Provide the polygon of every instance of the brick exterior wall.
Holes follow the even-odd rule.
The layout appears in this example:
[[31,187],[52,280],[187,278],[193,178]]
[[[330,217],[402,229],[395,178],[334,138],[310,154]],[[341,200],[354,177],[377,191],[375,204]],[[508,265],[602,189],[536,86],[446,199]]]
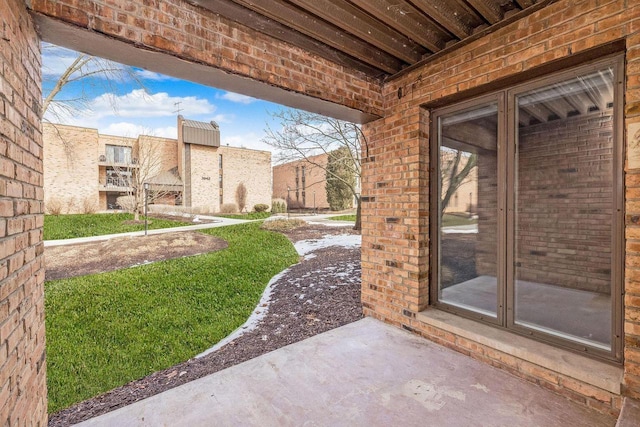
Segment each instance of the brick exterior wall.
[[82,128],[62,125],[43,123],[44,165],[44,194],[45,210],[50,213],[58,208],[62,209],[61,213],[81,213],[85,205],[106,209],[106,200],[104,205],[100,205],[99,194],[99,183],[104,181],[104,168],[100,178],[98,164],[99,154],[104,154],[104,141],[100,150],[99,137],[97,129]]
[[[556,61],[585,53],[588,49],[602,47],[602,52],[617,50],[606,43],[616,42],[626,51],[624,127],[640,122],[640,4],[622,1],[565,1],[556,2],[525,18],[477,40],[460,49],[441,55],[424,66],[415,68],[384,85],[385,117],[367,125],[365,130],[370,142],[370,156],[365,166],[363,195],[362,294],[365,313],[481,359],[605,412],[618,412],[621,402],[619,397],[598,388],[541,368],[499,351],[461,338],[418,321],[414,313],[427,309],[429,302],[429,198],[429,143],[428,110],[419,106],[449,97],[450,103],[468,96],[477,95],[538,75],[561,69]],[[626,210],[625,327],[624,369],[623,394],[640,398],[640,261],[640,169],[626,168]],[[629,152],[628,156],[640,154],[640,144]]]
[[[256,204],[265,204],[271,207],[272,191],[271,153],[266,151],[252,150],[225,146],[221,146],[218,150],[223,157],[223,203],[235,203],[235,197],[236,189],[240,183],[244,184],[247,190],[246,210],[251,211]],[[216,159],[215,165],[217,169],[218,164]]]
[[218,164],[218,149],[214,147],[203,146],[192,144],[186,144],[190,152],[190,168],[185,168],[185,174],[190,172],[191,178],[191,204],[190,208],[195,212],[207,212],[211,213],[219,211],[219,206]]
[[[610,112],[604,115],[586,115],[524,128],[519,132],[517,214],[518,252],[518,279],[523,280],[557,285],[607,294],[611,294],[611,240],[614,206],[612,173],[613,161],[613,146],[612,117]],[[575,144],[579,137],[580,145]]]
[[0,423],[11,426],[24,425],[45,426],[47,421],[44,306],[44,265],[42,236],[43,216],[42,139],[40,121],[41,99],[40,78],[40,49],[38,36],[21,0],[3,0],[0,10]]
[[[519,134],[517,197],[518,245],[517,249],[518,279],[610,294],[611,270],[611,229],[613,208],[612,179],[613,151],[612,118],[610,111],[603,115],[597,113],[521,128]],[[476,272],[480,275],[497,276],[496,256],[497,168],[495,157],[479,156],[478,167],[480,193],[476,264]],[[575,144],[579,136],[580,145]]]
[[147,146],[153,152],[157,152],[158,154],[156,161],[154,161],[154,165],[155,173],[159,173],[163,171],[167,171],[177,167],[178,149],[178,145],[175,139],[166,138],[144,135],[140,135],[138,139],[141,146]]
[[[292,201],[299,200],[300,206],[303,206],[303,201],[302,197],[303,185],[301,179],[301,168],[305,165],[305,182],[304,189],[306,196],[306,201],[304,207],[314,208],[314,191],[315,193],[315,207],[319,209],[329,209],[326,192],[326,176],[325,169],[328,157],[326,153],[319,155],[310,157],[309,161],[301,160],[281,164],[273,167],[273,197],[287,200],[287,188],[291,189],[289,193]],[[298,169],[298,184],[296,184],[296,166]],[[300,197],[296,198],[296,188]],[[323,166],[323,167],[314,165],[314,163]]]

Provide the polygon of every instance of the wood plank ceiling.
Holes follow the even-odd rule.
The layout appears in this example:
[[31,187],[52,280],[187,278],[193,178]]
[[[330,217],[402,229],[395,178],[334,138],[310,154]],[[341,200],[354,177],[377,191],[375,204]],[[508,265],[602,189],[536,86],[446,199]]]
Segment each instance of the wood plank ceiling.
[[415,64],[427,61],[440,52],[447,51],[543,7],[554,0],[187,0],[193,3],[234,21],[360,72],[374,78],[385,79]]

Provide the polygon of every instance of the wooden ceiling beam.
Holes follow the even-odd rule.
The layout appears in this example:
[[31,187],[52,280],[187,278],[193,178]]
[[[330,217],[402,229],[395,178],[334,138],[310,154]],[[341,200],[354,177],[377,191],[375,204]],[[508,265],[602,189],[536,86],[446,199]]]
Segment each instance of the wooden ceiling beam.
[[531,6],[535,3],[535,0],[515,0],[519,6],[523,9],[524,9]]
[[[233,1],[227,0],[189,0],[191,2],[240,24],[247,26],[265,34],[299,47],[324,58],[331,60],[347,67],[362,71],[371,76],[380,77],[381,71],[385,73],[394,73],[401,69],[404,64],[396,58],[383,52],[364,42],[336,28],[329,28],[326,24],[290,6],[288,8],[278,1],[270,0],[261,1],[259,6],[252,2],[240,0]],[[284,16],[291,21],[285,21]]]
[[525,106],[519,106],[519,110],[523,110],[531,116],[532,116],[540,122],[544,123],[548,121],[549,117],[551,114],[550,110],[547,109],[543,106],[539,104],[532,104]]
[[462,20],[458,13],[454,10],[448,2],[444,0],[411,0],[412,4],[432,19],[437,22],[459,39],[463,39],[471,35],[473,28],[472,26]]
[[411,5],[405,1],[393,0],[351,0],[351,2],[370,14],[377,17],[382,21],[407,37],[419,43],[427,49],[434,53],[444,48],[446,43],[450,39],[450,35],[439,26],[421,13]]
[[425,51],[421,46],[349,3],[339,0],[326,1],[310,0],[288,0],[293,4],[352,34],[388,53],[410,64],[420,61]]
[[494,2],[490,0],[465,0],[491,25],[492,25],[502,20],[504,16],[499,6]]
[[387,64],[384,58],[362,59],[348,54],[301,33],[282,23],[278,22],[246,8],[236,4],[229,0],[186,0],[197,5],[229,19],[242,25],[247,26],[257,31],[280,40],[293,44],[298,47],[311,53],[372,77],[380,78],[391,70],[402,67],[400,61],[394,61],[395,66]]

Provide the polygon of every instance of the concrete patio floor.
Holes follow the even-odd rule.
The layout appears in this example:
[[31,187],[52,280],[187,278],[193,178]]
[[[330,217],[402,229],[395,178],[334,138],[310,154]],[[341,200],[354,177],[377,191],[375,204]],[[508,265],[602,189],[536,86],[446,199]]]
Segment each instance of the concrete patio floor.
[[419,337],[371,318],[370,317],[283,348],[104,415],[82,422],[81,426],[398,426],[614,426],[616,420],[569,401],[542,388]]

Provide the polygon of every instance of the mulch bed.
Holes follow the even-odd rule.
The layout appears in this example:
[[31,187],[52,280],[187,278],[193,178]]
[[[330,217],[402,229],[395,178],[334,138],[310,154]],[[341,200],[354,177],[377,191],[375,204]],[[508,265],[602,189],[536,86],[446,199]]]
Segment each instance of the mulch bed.
[[226,241],[217,237],[202,233],[190,231],[182,231],[142,236],[114,238],[105,241],[86,243],[69,246],[54,246],[45,248],[46,265],[45,276],[46,281],[111,271],[163,260],[195,255],[225,249],[228,245]]
[[[253,330],[249,331],[217,350],[201,358],[189,360],[130,383],[51,415],[48,426],[67,426],[105,413],[264,354],[271,351],[362,318],[362,309],[360,301],[360,250],[337,247],[330,247],[318,250],[291,268],[278,279],[271,295],[271,301],[264,316]],[[320,238],[328,234],[356,233],[349,228],[326,227],[321,225],[307,225],[286,233],[292,241]]]

